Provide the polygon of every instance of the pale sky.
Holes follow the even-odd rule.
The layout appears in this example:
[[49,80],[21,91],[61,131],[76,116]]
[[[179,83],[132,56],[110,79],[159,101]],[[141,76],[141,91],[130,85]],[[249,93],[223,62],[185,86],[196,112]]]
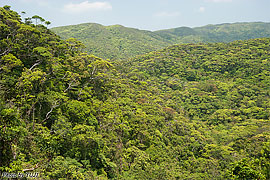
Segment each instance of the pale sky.
[[52,23],[50,27],[54,27],[67,25],[71,25],[83,23],[98,23],[104,25],[112,25],[119,24],[124,26],[147,30],[156,30],[172,28],[184,26],[193,27],[203,26],[209,24],[215,24],[241,22],[255,22],[259,21],[266,22],[270,22],[270,0],[0,0],[0,6],[10,5],[12,10],[19,12],[25,11],[27,13],[22,17],[31,17],[34,15],[38,15],[49,21]]

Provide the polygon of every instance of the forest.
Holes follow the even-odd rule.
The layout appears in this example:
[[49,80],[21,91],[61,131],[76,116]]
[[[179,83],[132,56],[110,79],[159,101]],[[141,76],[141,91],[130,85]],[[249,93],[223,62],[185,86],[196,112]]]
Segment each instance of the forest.
[[[270,178],[270,38],[262,38],[236,41],[225,43],[192,43],[168,46],[162,49],[125,59],[103,59],[91,54],[86,53],[86,48],[83,43],[73,38],[62,39],[47,27],[44,19],[38,16],[34,16],[25,20],[8,6],[0,7],[0,175],[4,180],[3,173],[38,173],[37,179],[124,179],[165,179],[188,179],[251,179],[266,180]],[[25,177],[21,179],[33,179]]]
[[245,40],[257,38],[270,37],[270,23],[258,22],[251,22],[247,23],[227,23],[215,25],[210,25],[194,28],[184,27],[155,31],[148,31],[125,27],[121,25],[104,26],[96,23],[89,23],[51,28],[51,30],[61,37],[62,39],[75,38],[80,41],[86,46],[85,51],[96,56],[106,59],[114,60],[125,59],[133,57],[154,51],[162,49],[175,44],[192,43],[226,42],[231,42],[237,40]]

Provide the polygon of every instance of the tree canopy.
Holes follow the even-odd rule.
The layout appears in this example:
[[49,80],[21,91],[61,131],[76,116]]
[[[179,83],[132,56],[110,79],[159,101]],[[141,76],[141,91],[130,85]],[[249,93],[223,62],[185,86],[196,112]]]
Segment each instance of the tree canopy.
[[252,22],[250,23],[239,23],[211,25],[196,28],[182,27],[164,30],[154,31],[148,31],[125,27],[120,25],[104,26],[99,24],[91,23],[58,27],[53,28],[51,29],[63,39],[75,38],[83,42],[86,46],[86,50],[87,52],[106,59],[110,59],[114,61],[121,59],[133,58],[137,55],[141,55],[153,51],[162,49],[175,44],[193,43],[224,42],[231,42],[237,40],[245,40],[255,38],[270,37],[270,23],[256,22]]
[[0,13],[0,172],[37,172],[40,179],[266,179],[270,179],[270,78],[270,38],[255,39],[225,43],[193,44],[175,45],[130,59],[110,61],[83,52],[85,45],[73,38],[63,40],[44,25],[29,21],[23,22],[18,14],[7,7],[2,7]]

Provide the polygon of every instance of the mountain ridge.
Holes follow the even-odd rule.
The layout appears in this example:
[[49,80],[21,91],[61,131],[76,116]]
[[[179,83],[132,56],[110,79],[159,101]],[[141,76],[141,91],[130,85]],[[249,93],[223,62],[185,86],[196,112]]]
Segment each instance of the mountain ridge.
[[50,29],[60,28],[62,27],[75,26],[91,24],[94,24],[106,27],[116,26],[120,26],[122,27],[135,29],[145,31],[156,32],[166,30],[168,30],[180,28],[189,28],[193,29],[206,27],[211,26],[231,25],[236,24],[262,24],[270,24],[270,22],[262,21],[247,21],[243,22],[239,21],[240,22],[228,22],[213,24],[212,23],[200,26],[188,27],[190,26],[181,26],[169,28],[160,29],[156,30],[150,30],[134,27],[127,26],[120,24],[105,25],[100,23],[92,22],[87,22],[75,24],[65,25],[57,26],[49,28]]
[[164,48],[174,44],[192,43],[225,42],[231,42],[235,40],[243,40],[266,37],[270,37],[270,23],[258,22],[250,22],[248,23],[243,22],[239,23],[226,23],[214,25],[207,25],[205,26],[192,28],[188,27],[181,27],[169,29],[154,31],[144,30],[128,27],[121,25],[112,25],[106,26],[96,23],[85,23],[77,25],[63,26],[50,29],[64,39],[75,38],[83,42],[86,46],[85,52],[86,51],[102,58],[114,60],[127,58]]

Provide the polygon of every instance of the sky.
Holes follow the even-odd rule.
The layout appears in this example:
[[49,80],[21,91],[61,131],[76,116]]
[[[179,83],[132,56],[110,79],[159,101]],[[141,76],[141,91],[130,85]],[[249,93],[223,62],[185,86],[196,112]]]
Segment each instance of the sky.
[[23,11],[27,13],[21,18],[31,17],[34,15],[38,15],[51,22],[50,28],[59,26],[72,25],[84,23],[98,23],[104,25],[112,25],[119,24],[128,27],[154,31],[157,30],[173,28],[185,26],[190,27],[197,27],[212,24],[216,24],[240,22],[256,22],[260,21],[265,22],[270,22],[270,14],[269,10],[270,6],[270,0],[0,0],[0,6],[9,5],[11,9],[20,13]]

